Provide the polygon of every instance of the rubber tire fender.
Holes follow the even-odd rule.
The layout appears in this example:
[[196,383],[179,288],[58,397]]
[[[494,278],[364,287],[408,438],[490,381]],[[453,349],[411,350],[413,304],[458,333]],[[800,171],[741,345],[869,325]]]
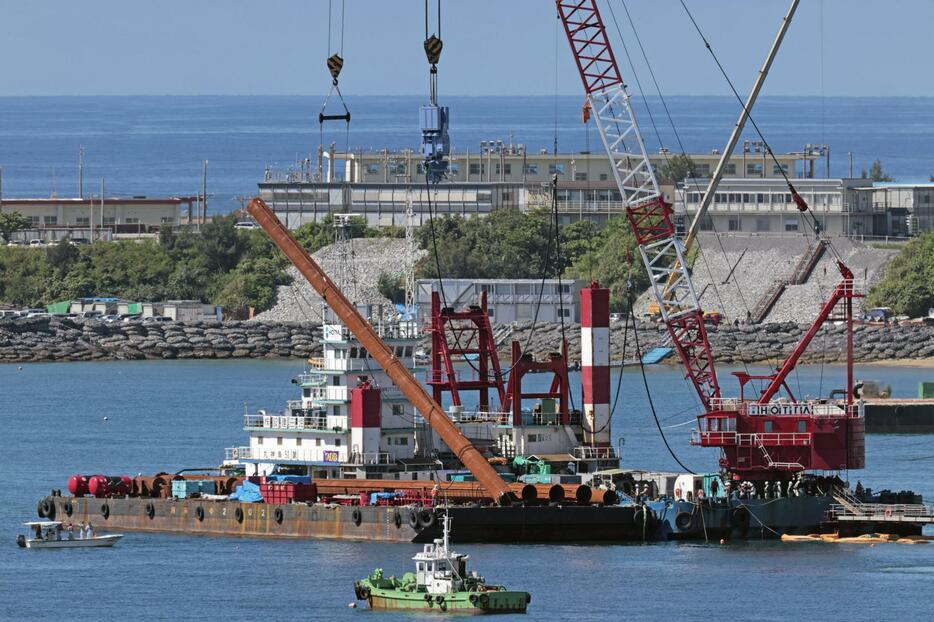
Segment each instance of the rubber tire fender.
[[359,587],[360,591],[361,600],[368,600],[370,596],[371,592],[369,588],[370,587],[364,586]]
[[424,529],[432,527],[435,524],[436,520],[435,514],[429,510],[424,509],[419,512],[418,517],[418,521],[420,526]]
[[242,524],[244,519],[244,513],[242,507],[237,507],[234,514],[235,518],[237,522]]
[[45,498],[37,503],[37,516],[40,518],[45,518]]
[[479,598],[477,594],[472,594],[469,596],[469,600],[472,605],[476,606],[478,602]]
[[402,518],[401,513],[397,510],[395,510],[393,516],[393,523],[397,529],[401,528],[402,524]]
[[195,513],[196,517],[199,522],[203,522],[205,515],[204,508],[200,505],[196,507]]
[[682,511],[676,515],[674,522],[676,527],[681,531],[685,531],[690,530],[693,524],[693,518],[692,514],[688,512]]
[[417,510],[412,510],[409,516],[409,521],[408,519],[409,524],[412,528],[417,530],[421,527]]
[[46,517],[50,520],[54,520],[56,513],[56,508],[54,502],[51,498],[47,497],[40,502],[41,512],[40,516]]
[[101,515],[105,520],[109,518],[110,512],[109,504],[105,502],[101,505],[100,509],[100,513]]
[[144,510],[147,517],[151,520],[155,517],[155,507],[152,502],[148,502],[146,505]]
[[481,607],[485,608],[489,606],[489,596],[486,594],[482,594],[480,597],[480,603]]
[[362,521],[362,513],[359,507],[355,507],[351,515],[351,519],[354,525],[359,526]]
[[63,505],[63,510],[65,514],[69,517],[71,517],[74,511],[74,507],[70,501],[66,501]]
[[282,524],[284,517],[284,513],[281,507],[277,507],[274,512],[274,519],[277,524]]

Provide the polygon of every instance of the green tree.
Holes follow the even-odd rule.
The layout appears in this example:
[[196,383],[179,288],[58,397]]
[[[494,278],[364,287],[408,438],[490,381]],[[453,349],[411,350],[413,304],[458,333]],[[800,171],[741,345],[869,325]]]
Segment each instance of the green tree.
[[377,286],[380,294],[395,304],[404,304],[405,300],[405,293],[403,279],[401,275],[388,273],[384,272],[379,275]]
[[0,212],[0,234],[2,234],[5,243],[9,242],[13,233],[29,226],[29,221],[18,212]]
[[868,173],[864,168],[861,173],[861,178],[881,182],[889,182],[894,180],[883,168],[880,160],[875,160],[872,164]]
[[870,307],[880,306],[891,307],[896,313],[916,317],[927,315],[928,309],[934,306],[934,233],[928,233],[912,240],[886,266],[883,278],[871,290],[866,300],[866,305]]
[[685,179],[697,177],[697,170],[694,162],[687,154],[678,154],[666,159],[666,162],[662,164],[658,167],[658,179],[660,183],[673,184],[686,180]]
[[632,296],[636,296],[647,288],[649,283],[639,258],[636,241],[626,216],[619,216],[610,220],[601,231],[590,248],[577,257],[574,263],[566,272],[569,277],[588,280],[596,280],[609,289],[611,308],[615,311],[623,311],[628,309],[626,286],[629,280],[632,285]]

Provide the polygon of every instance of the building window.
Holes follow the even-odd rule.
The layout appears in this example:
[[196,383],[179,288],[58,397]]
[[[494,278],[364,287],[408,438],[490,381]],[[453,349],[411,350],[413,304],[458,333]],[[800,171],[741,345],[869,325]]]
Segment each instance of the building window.
[[129,217],[125,219],[125,224],[139,224],[140,221],[139,218]]
[[389,170],[390,174],[395,175],[402,175],[406,174],[406,166],[404,162],[395,162],[389,164]]
[[696,164],[696,170],[697,176],[702,177],[709,177],[710,173],[710,164]]
[[549,165],[549,175],[553,175],[557,174],[559,175],[563,175],[565,171],[565,164],[560,164],[553,163]]
[[30,227],[38,227],[40,224],[40,217],[38,216],[27,216],[26,219]]
[[746,166],[746,171],[747,175],[762,176],[762,163],[748,163]]
[[785,231],[788,232],[798,231],[798,218],[786,218],[784,225]]
[[741,220],[739,217],[731,216],[728,220],[728,231],[741,231]]
[[559,313],[560,317],[569,318],[570,316],[570,309],[566,307],[562,307],[559,309]]
[[700,226],[701,231],[709,231],[713,230],[713,222],[712,218],[709,214],[705,214],[701,221]]
[[481,164],[475,163],[471,163],[469,166],[469,173],[472,175],[480,175],[485,168]]
[[396,443],[398,445],[408,446],[408,437],[398,437]]
[[504,166],[504,174],[507,176],[511,175],[511,163],[505,163]]
[[[174,224],[175,220],[173,217],[162,217],[161,220],[161,224],[164,225],[170,225]],[[108,224],[108,219],[106,216],[104,219],[104,224]],[[109,220],[113,220],[112,218]]]
[[732,163],[726,165],[724,173],[726,175],[735,175],[736,173],[736,165]]
[[488,314],[491,319],[494,318],[495,314],[494,311],[494,307],[488,307]]
[[777,165],[773,165],[772,170],[773,175],[781,175],[783,171],[786,175],[788,171],[788,164],[782,164],[781,166]]
[[449,169],[452,174],[458,174],[460,169],[459,164],[460,163],[452,162],[449,165]]
[[57,216],[45,216],[44,218],[44,222],[45,226],[50,226],[57,225]]
[[599,180],[602,181],[607,181],[608,179],[608,174],[604,173],[601,173],[599,176]]
[[742,196],[742,201],[745,205],[745,203],[749,203],[751,198],[751,195],[747,193],[743,193]]
[[538,163],[527,163],[525,166],[525,173],[529,175],[538,175]]
[[375,174],[379,173],[380,169],[380,165],[377,163],[368,163],[366,166],[366,174]]
[[277,445],[280,446],[283,444],[283,437],[277,437]]
[[576,172],[574,177],[576,182],[577,181],[587,181],[588,177],[587,173],[585,172]]
[[760,217],[756,219],[756,230],[762,232],[770,230],[770,223],[768,218]]
[[392,407],[392,413],[394,416],[401,417],[404,413],[404,407],[400,404],[393,404]]
[[[105,216],[103,220],[103,224],[106,225],[114,225],[115,223],[115,217],[111,216]],[[175,220],[173,219],[168,219],[171,220]]]
[[264,439],[264,437],[260,436],[258,436],[257,439],[257,444],[259,445],[263,445]]

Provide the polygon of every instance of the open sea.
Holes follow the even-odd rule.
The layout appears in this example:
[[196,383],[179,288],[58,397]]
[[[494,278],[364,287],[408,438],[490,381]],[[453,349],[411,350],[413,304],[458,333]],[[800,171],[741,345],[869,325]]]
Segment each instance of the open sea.
[[[131,474],[216,465],[223,457],[223,448],[243,443],[247,434],[240,428],[244,407],[278,409],[296,392],[289,379],[302,370],[302,361],[149,361],[0,365],[0,425],[5,437],[0,468],[0,619],[83,620],[399,620],[407,617],[350,608],[353,581],[380,567],[393,574],[407,571],[418,545],[320,541],[194,537],[129,533],[113,550],[23,551],[13,543],[22,522],[34,518],[36,502],[52,488],[64,488],[70,474],[97,472]],[[527,620],[635,619],[650,620],[730,618],[756,620],[929,620],[934,602],[934,546],[755,542],[715,545],[667,543],[589,546],[521,545],[462,545],[476,568],[491,579],[533,593]],[[867,437],[867,469],[849,476],[872,488],[913,489],[934,500],[934,435],[872,435]],[[656,469],[677,469],[659,437],[638,369],[626,368],[613,421],[615,433],[625,439],[623,464]],[[717,453],[687,445],[696,403],[679,370],[664,365],[647,370],[653,401],[665,433],[678,456],[695,470],[715,469]],[[857,367],[857,377],[891,384],[896,396],[912,396],[919,381],[934,377],[933,369],[866,365]],[[789,384],[800,394],[823,394],[842,383],[842,367],[801,366]],[[726,367],[719,369],[725,386],[731,386]]]
[[[417,107],[424,101],[419,97],[348,97],[353,118],[349,136],[341,124],[330,124],[322,137],[316,119],[324,98],[306,96],[166,97],[0,97],[0,165],[3,169],[3,197],[77,196],[78,190],[78,156],[81,145],[86,150],[84,193],[97,193],[104,177],[107,195],[180,196],[200,193],[203,160],[208,160],[209,211],[225,213],[240,206],[239,197],[253,197],[266,166],[283,169],[303,158],[313,157],[318,144],[336,142],[339,149],[397,149],[418,147]],[[807,143],[831,145],[831,177],[849,175],[848,151],[853,153],[855,176],[877,159],[900,181],[927,181],[934,172],[934,98],[762,97],[752,114],[776,152],[800,151]],[[552,150],[556,129],[560,152],[601,149],[597,131],[580,124],[581,97],[443,97],[441,103],[451,107],[451,139],[458,152],[478,150],[480,140],[495,139],[524,144],[530,151]],[[674,131],[658,98],[633,101],[647,147],[654,152],[661,144],[674,152],[707,152],[724,146],[739,111],[739,104],[729,97],[666,97]],[[823,160],[816,164],[816,176],[827,175]]]

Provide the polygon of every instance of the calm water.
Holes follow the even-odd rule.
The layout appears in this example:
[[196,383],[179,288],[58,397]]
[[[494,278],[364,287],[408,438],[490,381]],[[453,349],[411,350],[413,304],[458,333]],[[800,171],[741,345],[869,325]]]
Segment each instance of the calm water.
[[[76,196],[79,145],[86,148],[85,193],[98,192],[100,177],[106,178],[108,195],[193,195],[201,190],[201,161],[209,160],[210,211],[227,211],[240,205],[237,196],[252,196],[267,164],[282,169],[299,159],[312,156],[321,139],[316,119],[322,97],[0,97],[0,158],[4,196]],[[847,152],[853,151],[856,175],[878,158],[898,180],[927,180],[934,170],[934,98],[801,98],[763,97],[753,114],[775,151],[800,151],[806,143],[828,143],[831,147],[831,175],[848,175]],[[482,139],[513,139],[533,150],[552,149],[556,119],[553,97],[447,97],[443,103],[451,107],[453,144],[460,151],[477,149]],[[336,141],[339,148],[372,149],[418,147],[417,108],[423,101],[420,97],[349,97],[353,120],[349,143],[343,129],[328,130],[323,142]],[[723,147],[739,111],[737,101],[721,97],[671,97],[666,100],[685,149],[695,153]],[[557,99],[559,150],[599,150],[599,136],[579,123],[581,98],[572,96]],[[657,136],[642,101],[636,101],[636,112],[650,151],[662,144],[676,153],[680,150],[658,99],[647,101],[659,127]],[[816,174],[826,174],[820,161]]]
[[[0,619],[294,620],[317,619],[370,620],[373,613],[345,608],[353,599],[351,583],[378,566],[395,573],[407,570],[415,545],[207,538],[131,534],[113,551],[22,551],[13,544],[21,521],[34,518],[36,500],[51,488],[65,488],[68,475],[79,472],[137,473],[217,464],[226,448],[246,439],[239,425],[242,408],[277,407],[295,393],[289,378],[302,368],[298,361],[52,363],[0,366],[0,422],[6,440],[0,466]],[[463,547],[487,576],[534,593],[529,619],[576,620],[629,614],[637,619],[708,618],[716,611],[758,620],[835,619],[929,619],[934,575],[934,547],[797,545],[775,543],[725,545],[509,546],[473,545]],[[872,487],[913,488],[934,500],[934,436],[875,435],[867,439],[867,472],[851,475]],[[625,464],[660,469],[676,468],[661,443],[636,369],[626,369],[613,425],[626,439]],[[664,427],[676,452],[692,468],[707,470],[715,465],[716,454],[687,446],[692,412],[690,391],[677,371],[660,367],[649,372],[652,394]],[[892,384],[896,395],[914,395],[917,380],[932,378],[934,370],[862,366],[856,375]],[[802,367],[790,385],[804,394],[838,386],[840,367],[826,367]]]

